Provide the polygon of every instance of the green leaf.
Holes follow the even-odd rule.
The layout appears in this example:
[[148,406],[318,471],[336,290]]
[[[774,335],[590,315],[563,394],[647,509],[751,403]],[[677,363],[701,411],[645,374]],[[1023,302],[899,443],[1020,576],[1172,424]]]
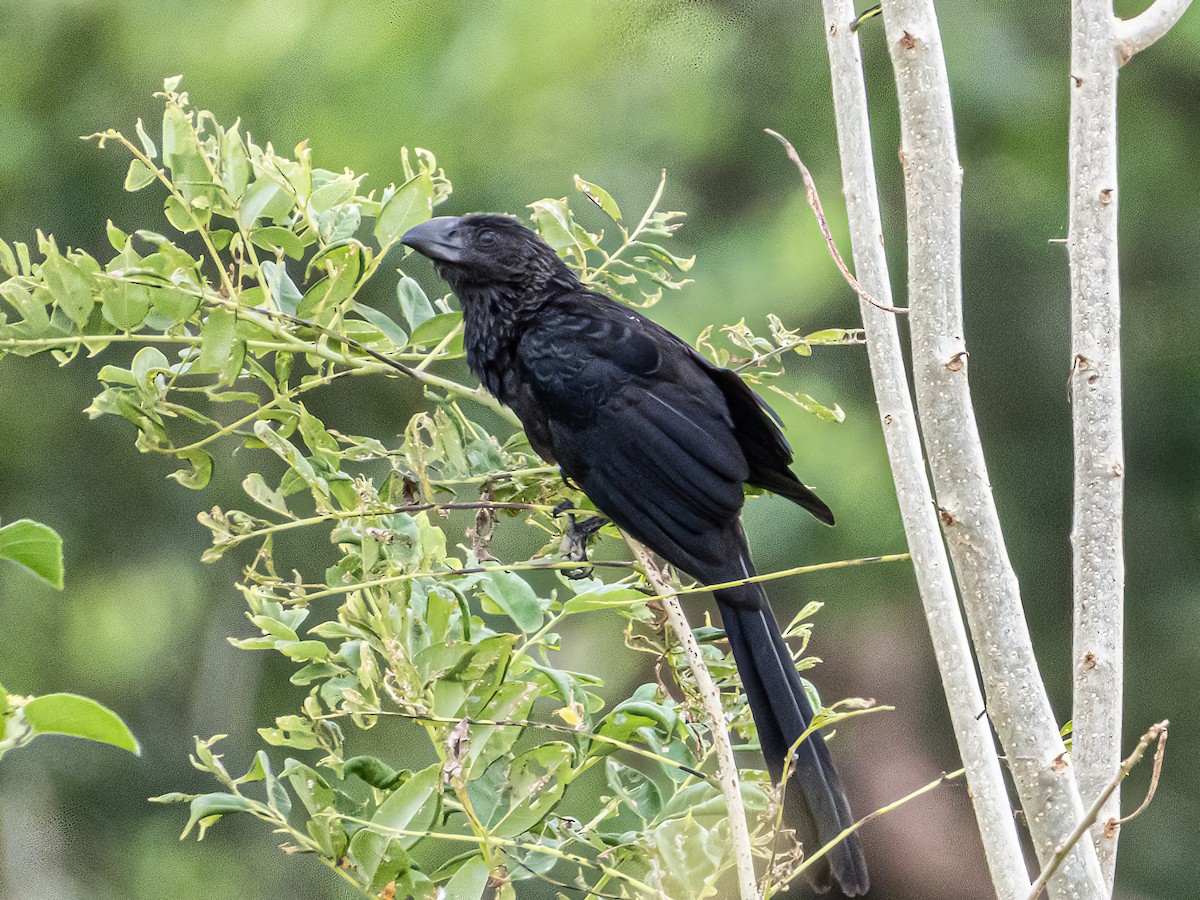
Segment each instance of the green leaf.
[[621,221],[622,215],[617,203],[606,190],[592,183],[585,181],[576,173],[574,180],[576,188],[583,193],[608,216],[615,221]]
[[608,783],[615,793],[619,797],[643,820],[652,821],[662,809],[662,797],[657,784],[644,773],[609,758],[605,762],[605,772]]
[[412,345],[432,347],[436,345],[462,322],[462,314],[458,310],[433,316],[414,328],[411,338]]
[[10,246],[4,241],[0,239],[0,266],[7,275],[12,276],[17,275],[19,270],[16,259]]
[[151,307],[151,289],[143,285],[122,281],[110,281],[103,286],[101,293],[102,308],[105,318],[116,328],[125,331],[136,328],[143,323]]
[[251,234],[251,240],[254,245],[272,252],[281,251],[289,257],[298,260],[303,256],[305,244],[298,235],[291,230],[282,226],[269,225],[256,229]]
[[594,578],[586,582],[575,582],[570,585],[581,592],[567,600],[564,606],[564,612],[570,614],[608,608],[628,608],[631,601],[641,600],[645,601],[650,599],[645,593],[631,586],[623,584],[606,584]]
[[207,223],[210,216],[210,210],[194,209],[178,201],[175,197],[171,196],[164,201],[164,212],[171,225],[181,232],[186,234],[198,231]]
[[291,200],[282,190],[279,185],[267,176],[260,176],[243,193],[237,214],[237,221],[242,228],[250,229],[259,218],[274,219],[287,213],[291,206]]
[[[119,254],[124,252],[128,242],[128,235],[116,226],[109,218],[106,223],[106,234],[111,245]],[[116,267],[110,262],[109,271]]]
[[188,320],[196,311],[200,303],[200,298],[171,288],[155,288],[150,291],[150,301],[153,309],[169,319],[172,326]]
[[297,315],[307,318],[327,309],[337,307],[353,294],[359,278],[363,271],[369,264],[364,246],[354,239],[348,239],[340,243],[329,246],[314,256],[306,269],[306,277],[310,277],[314,271],[323,273],[327,276],[311,286],[297,307]]
[[135,129],[146,156],[152,159],[156,158],[157,154],[157,149],[155,143],[145,129],[142,119],[139,117],[136,122]]
[[134,158],[130,162],[124,185],[125,189],[130,192],[135,192],[144,188],[156,180],[156,176],[152,170],[143,163],[140,159]]
[[399,348],[405,347],[408,343],[409,337],[397,323],[380,310],[355,302],[354,308],[364,319],[377,328]]
[[400,186],[384,204],[376,220],[374,235],[381,246],[385,246],[397,240],[409,229],[431,218],[434,196],[433,181],[428,173],[421,172]]
[[565,198],[541,200],[529,205],[536,228],[540,236],[555,250],[561,253],[577,248],[578,244],[574,233],[576,227]]
[[24,718],[37,734],[61,734],[109,744],[140,756],[140,748],[132,733],[116,713],[92,699],[70,693],[56,693],[34,698],[23,707]]
[[[440,791],[442,779],[441,763],[436,763],[415,774],[397,789],[390,793],[372,817],[372,823],[383,828],[427,831],[436,819],[440,801]],[[416,843],[416,837],[401,838],[401,844],[406,847]]]
[[841,424],[845,419],[845,412],[836,403],[831,407],[826,407],[807,394],[789,392],[775,385],[768,385],[769,389],[797,404],[800,408],[822,420]]
[[839,328],[831,328],[813,332],[804,336],[804,340],[811,344],[835,345],[844,343],[854,332]]
[[[382,829],[427,832],[437,818],[440,807],[442,774],[440,763],[436,763],[415,774],[394,791],[379,805],[371,819],[372,825]],[[416,835],[400,835],[364,828],[355,834],[350,843],[350,852],[363,872],[373,878],[393,842],[403,848],[412,847],[420,838]]]
[[136,353],[131,364],[131,373],[134,379],[134,383],[145,397],[156,397],[159,389],[155,383],[156,376],[169,368],[169,362],[160,350],[155,347],[149,346],[143,348]]
[[413,331],[426,321],[434,317],[435,312],[426,294],[415,280],[407,276],[402,276],[397,285],[397,295],[402,314]]
[[59,307],[77,325],[81,327],[88,321],[93,307],[92,280],[72,262],[61,255],[51,246],[48,255],[41,268],[47,286]]
[[266,483],[262,475],[258,473],[252,473],[242,483],[243,488],[250,497],[263,506],[290,518],[295,518],[287,507],[286,496],[280,491],[271,489]]
[[206,819],[214,821],[224,815],[238,813],[252,812],[255,806],[251,800],[241,796],[224,793],[211,793],[197,797],[191,801],[190,817],[180,839],[186,838],[197,824],[202,825],[197,839],[202,840],[207,826]]
[[354,197],[357,186],[356,180],[348,174],[344,174],[331,181],[315,189],[308,197],[308,204],[311,211],[315,213],[322,213],[348,202]]
[[168,102],[164,110],[162,141],[162,161],[170,171],[172,183],[188,203],[201,196],[211,196],[212,177],[196,132],[187,112],[174,103]]
[[276,643],[275,649],[288,658],[298,661],[304,661],[324,659],[329,656],[330,652],[328,645],[318,640],[288,642],[284,641]]
[[280,777],[288,779],[295,793],[310,814],[314,815],[334,804],[336,795],[321,775],[315,770],[293,759],[288,759]]
[[618,740],[627,741],[635,734],[648,726],[658,728],[668,739],[674,733],[679,721],[677,713],[662,704],[648,700],[631,698],[621,702],[608,713],[600,724],[599,733]]
[[474,856],[464,862],[444,886],[445,895],[443,900],[481,900],[487,887],[490,873],[487,863],[480,856]]
[[221,308],[211,310],[201,330],[201,346],[199,358],[193,370],[198,373],[217,373],[223,370],[233,354],[237,343],[236,330],[236,319],[233,312]]
[[396,770],[376,757],[368,756],[357,756],[346,760],[344,767],[345,777],[356,776],[376,789],[389,790],[396,787],[400,777]]
[[220,171],[223,185],[229,198],[235,203],[244,195],[252,173],[252,169],[245,144],[238,131],[238,124],[236,123],[224,133],[221,142]]
[[719,896],[714,884],[729,850],[729,842],[726,828],[705,828],[692,815],[683,818],[670,820],[649,832],[649,850],[653,857],[657,884],[666,896],[684,896],[696,899]]
[[176,455],[182,460],[190,464],[188,468],[180,469],[167,476],[186,488],[197,490],[204,489],[210,483],[213,467],[213,458],[205,449],[196,448],[194,449],[177,451]]
[[261,265],[262,271],[269,288],[277,309],[289,315],[295,315],[297,311],[303,296],[288,273],[285,265],[271,261],[264,261]]
[[23,322],[32,335],[40,335],[50,328],[50,319],[45,305],[53,300],[48,291],[40,289],[33,293],[18,284],[13,279],[0,283],[0,294],[22,317]]
[[504,837],[514,837],[527,831],[539,823],[554,809],[566,788],[575,754],[574,748],[563,742],[548,742],[525,752],[512,761],[508,769],[501,807],[506,807],[502,815],[495,817],[490,827],[492,833]]
[[675,255],[660,245],[638,240],[637,246],[648,251],[661,262],[672,266],[682,272],[688,272],[695,265],[696,257],[683,258]]
[[503,612],[525,633],[532,633],[542,626],[544,605],[530,585],[515,573],[504,571],[488,572],[479,582],[479,588],[491,603],[491,609],[485,600],[485,612]]
[[60,591],[64,585],[62,538],[49,526],[23,518],[0,528],[0,559],[7,559],[24,567]]

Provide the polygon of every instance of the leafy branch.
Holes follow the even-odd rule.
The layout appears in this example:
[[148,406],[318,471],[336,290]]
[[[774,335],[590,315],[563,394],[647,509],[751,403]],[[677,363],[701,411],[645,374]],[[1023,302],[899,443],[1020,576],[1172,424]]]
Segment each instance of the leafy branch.
[[[264,744],[290,753],[277,776],[264,749],[243,776],[231,777],[210,739],[197,741],[193,764],[219,781],[217,793],[165,795],[191,807],[185,832],[199,836],[226,814],[249,813],[285,837],[285,850],[314,856],[365,895],[479,897],[488,885],[507,898],[519,880],[537,878],[601,896],[719,896],[735,867],[713,749],[730,722],[742,748],[755,748],[757,737],[719,628],[698,628],[696,649],[713,676],[723,714],[704,716],[692,675],[612,526],[596,529],[587,499],[536,457],[522,434],[493,434],[469,413],[472,405],[505,413],[482,389],[462,381],[462,314],[399,271],[387,306],[363,301],[400,237],[450,194],[451,185],[428,150],[403,151],[399,184],[371,191],[364,175],[319,168],[305,143],[288,156],[192,106],[178,79],[167,79],[158,140],[139,121],[132,139],[112,129],[91,137],[129,153],[128,190],[162,190],[167,233],[107,225],[113,255],[105,261],[38,233],[37,248],[0,242],[0,356],[51,352],[60,363],[107,353],[89,416],[117,415],[134,424],[138,449],[175,458],[183,465],[172,477],[190,489],[203,489],[228,452],[244,450],[246,509],[213,508],[198,517],[213,535],[205,561],[250,547],[239,586],[247,606],[248,630],[230,641],[239,650],[280,653],[294,665],[291,681],[309,692],[297,710],[258,730]],[[600,186],[576,178],[576,191],[612,223],[610,240],[581,226],[567,198],[531,203],[532,222],[589,285],[646,306],[683,287],[694,260],[666,249],[683,215],[660,210],[665,180],[636,224],[627,227],[615,200]],[[422,384],[425,401],[392,442],[337,429],[313,413],[308,396],[352,375],[408,378]],[[592,612],[623,624],[627,646],[651,655],[672,674],[615,697],[599,677],[562,665],[563,632]],[[743,323],[723,329],[728,349],[703,334],[701,349],[779,394],[783,356],[861,339],[837,328],[802,335],[771,316],[769,338],[759,338]],[[776,800],[764,771],[738,770],[751,856],[741,859],[743,881],[769,866],[773,885],[788,884],[801,869],[799,852],[776,857]],[[383,723],[419,736],[425,757],[410,770],[363,752],[364,733]],[[328,533],[327,557],[290,572],[277,555],[300,530]],[[546,541],[525,559],[496,559],[491,536],[508,521]],[[874,557],[768,573],[762,579],[901,557]],[[787,630],[803,654],[814,603]],[[840,411],[799,395],[802,407],[839,421]],[[663,589],[668,599],[704,590],[675,583]]]

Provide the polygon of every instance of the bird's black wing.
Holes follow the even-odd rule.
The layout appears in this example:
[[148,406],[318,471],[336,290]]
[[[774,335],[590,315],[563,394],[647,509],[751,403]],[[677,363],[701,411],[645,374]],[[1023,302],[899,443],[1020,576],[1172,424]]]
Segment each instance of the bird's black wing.
[[703,581],[740,577],[744,546],[737,515],[744,501],[742,484],[751,474],[724,394],[687,345],[638,314],[589,292],[542,310],[536,323],[527,330],[517,350],[522,379],[530,388],[529,410],[513,405],[521,419],[549,438],[549,451],[564,470],[614,522],[668,560]]
[[834,525],[834,517],[829,507],[795,476],[789,467],[793,459],[792,448],[781,431],[779,416],[734,372],[714,365],[695,352],[696,358],[723,394],[733,422],[734,432],[749,465],[748,483],[788,498],[804,508],[825,524]]

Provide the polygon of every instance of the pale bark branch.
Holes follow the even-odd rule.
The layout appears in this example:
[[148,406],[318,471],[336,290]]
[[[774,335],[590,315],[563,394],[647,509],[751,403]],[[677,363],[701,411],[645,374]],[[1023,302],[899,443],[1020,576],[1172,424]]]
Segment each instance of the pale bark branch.
[[660,600],[669,624],[683,648],[703,703],[712,742],[717,754],[719,784],[727,805],[731,844],[739,880],[740,900],[759,900],[760,896],[755,875],[751,844],[738,773],[719,690],[712,678],[681,604],[655,564],[649,551],[627,535],[626,540]]
[[[1121,759],[1123,669],[1123,617],[1124,595],[1123,517],[1124,460],[1123,453],[1120,333],[1120,290],[1118,273],[1117,108],[1118,57],[1114,51],[1112,0],[1073,0],[1069,140],[1069,233],[1071,332],[1070,390],[1074,445],[1073,554],[1073,752],[1081,797],[1090,803],[1104,790]],[[1114,877],[1118,835],[1097,824],[1091,833],[1110,894]],[[1102,820],[1119,817],[1119,790],[1113,791],[1103,810]]]
[[892,307],[891,285],[884,246],[859,39],[849,26],[856,14],[852,0],[823,0],[843,182],[857,280],[876,302],[859,296],[874,386],[901,513],[955,734],[970,787],[974,811],[997,897],[1007,900],[1024,897],[1031,887],[989,721],[980,715],[984,702],[938,522],[913,407],[896,320],[880,307]]
[[1122,63],[1126,62],[1139,52],[1146,49],[1160,39],[1174,26],[1191,4],[1192,0],[1156,0],[1150,7],[1134,18],[1125,20],[1116,19],[1113,28]]
[[[1016,578],[1007,553],[981,447],[968,383],[961,296],[961,181],[948,82],[937,19],[931,0],[884,0],[883,13],[887,41],[896,74],[907,206],[910,322],[917,403],[943,528],[958,578],[986,692],[989,712],[1007,756],[1040,863],[1046,864],[1083,814],[1083,805],[1033,651]],[[1090,841],[1071,848],[1051,884],[1052,896],[1097,900],[1106,896],[1103,876]]]

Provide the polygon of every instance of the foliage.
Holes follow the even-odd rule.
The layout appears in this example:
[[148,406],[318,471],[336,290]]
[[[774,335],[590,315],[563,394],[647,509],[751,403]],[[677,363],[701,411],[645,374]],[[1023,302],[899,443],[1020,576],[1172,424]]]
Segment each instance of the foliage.
[[[593,524],[562,513],[565,503],[586,511],[587,501],[533,454],[522,434],[500,437],[481,425],[479,406],[507,416],[490,396],[453,378],[463,354],[461,313],[400,272],[391,312],[359,300],[404,231],[429,217],[452,188],[430,151],[403,151],[401,183],[364,193],[364,176],[316,167],[304,142],[288,157],[191,105],[175,77],[165,83],[162,133],[156,142],[139,120],[134,140],[112,129],[91,137],[129,152],[128,191],[165,190],[164,215],[177,235],[107,226],[114,255],[104,262],[39,233],[36,264],[27,245],[1,243],[0,355],[51,352],[61,364],[120,345],[137,347],[127,365],[105,364],[90,416],[116,415],[135,425],[139,450],[173,456],[183,465],[172,477],[188,489],[204,489],[213,475],[217,447],[257,452],[260,464],[243,480],[247,509],[214,508],[199,517],[213,536],[207,562],[247,543],[254,551],[240,583],[251,631],[233,646],[282,654],[296,667],[290,680],[308,691],[299,710],[258,731],[265,744],[288,752],[277,773],[266,750],[237,778],[228,772],[213,738],[197,740],[193,764],[221,782],[220,792],[157,797],[191,804],[185,834],[204,832],[225,814],[249,813],[283,835],[287,851],[311,854],[366,895],[480,897],[489,879],[507,897],[515,880],[538,878],[614,896],[717,896],[730,864],[724,801],[713,780],[710,746],[690,674],[632,563],[613,558],[615,530],[604,528],[594,564],[585,561]],[[663,183],[639,223],[629,228],[606,190],[576,177],[576,189],[599,208],[617,239],[586,229],[565,197],[530,203],[532,223],[590,285],[645,306],[684,286],[693,262],[666,249],[683,213],[659,211]],[[398,444],[331,429],[306,406],[305,395],[344,377],[399,375],[422,382],[429,406],[409,420]],[[660,658],[680,692],[660,679],[613,703],[599,677],[560,666],[558,629],[567,618],[604,612],[622,618],[628,647]],[[833,329],[801,337],[772,317],[769,338],[758,337],[743,323],[724,329],[720,347],[706,330],[701,349],[775,391],[781,354],[857,340],[855,333]],[[778,800],[763,772],[742,772],[755,846],[781,885],[801,871],[797,854],[775,852]],[[359,752],[361,734],[400,719],[426,738],[428,763],[407,766]],[[699,631],[735,730],[752,746],[755,732],[717,628]],[[528,560],[499,562],[489,550],[496,527],[516,518],[546,535],[546,544]],[[322,572],[287,570],[287,537],[298,528],[328,531],[333,561]],[[594,769],[605,785],[598,808],[568,789]],[[451,512],[473,512],[467,543],[452,546]],[[822,418],[840,421],[842,412],[799,394],[792,398]],[[788,632],[806,644],[808,624],[799,616]],[[555,579],[549,590],[526,578],[536,571]],[[596,567],[619,574],[607,582],[593,576]]]
[[25,518],[0,527],[0,560],[8,560],[17,564],[60,591],[63,587],[63,557],[61,537],[49,526]]
[[[138,743],[124,722],[111,710],[90,698],[68,693],[57,693],[38,696],[11,695],[0,684],[0,759],[6,752],[26,745],[39,735],[54,734],[73,736],[116,746],[140,755]],[[0,558],[12,561],[59,590],[63,588],[63,558],[61,537],[49,526],[23,518],[0,528]]]

